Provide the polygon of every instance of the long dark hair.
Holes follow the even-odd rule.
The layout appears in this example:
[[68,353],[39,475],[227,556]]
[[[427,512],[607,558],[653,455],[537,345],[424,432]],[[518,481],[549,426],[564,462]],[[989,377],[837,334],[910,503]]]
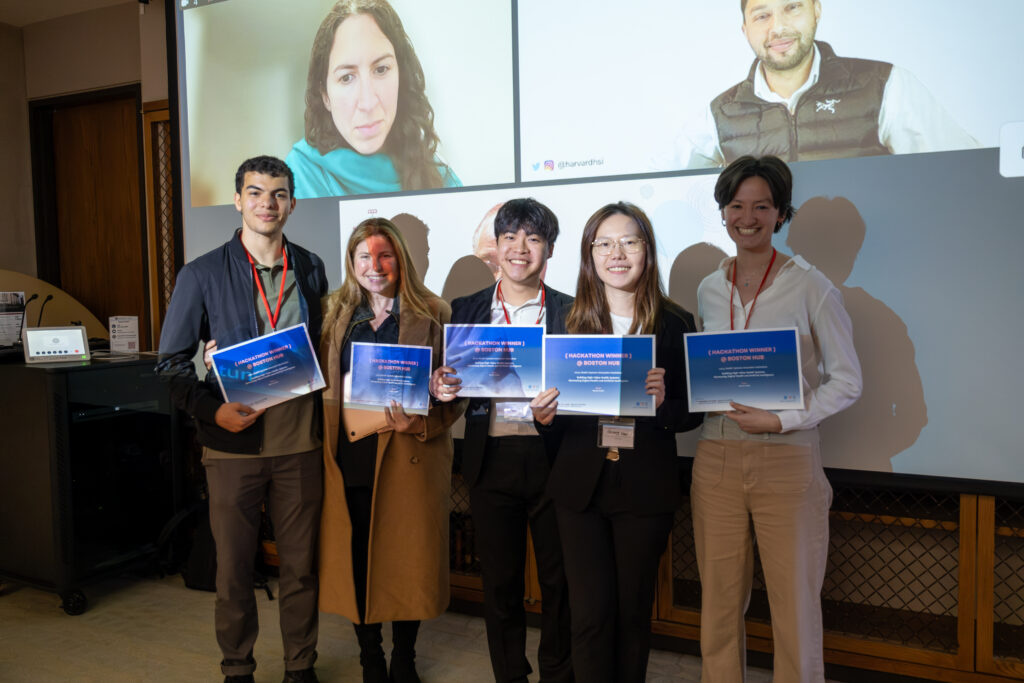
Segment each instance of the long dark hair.
[[639,207],[627,202],[618,202],[603,206],[589,218],[584,228],[581,244],[580,267],[574,303],[566,319],[567,332],[574,334],[611,334],[612,327],[608,304],[603,284],[596,274],[592,245],[599,227],[605,220],[614,215],[623,215],[633,220],[639,227],[645,247],[645,265],[635,292],[633,321],[629,334],[651,334],[655,333],[662,309],[667,300],[659,275],[653,226],[647,216]]
[[383,148],[395,165],[402,190],[425,189],[442,187],[444,182],[435,160],[439,139],[434,128],[434,113],[425,93],[425,78],[421,64],[397,14],[386,0],[339,0],[326,15],[316,34],[311,51],[305,98],[305,137],[307,142],[323,155],[337,148],[352,148],[338,131],[323,101],[325,91],[329,57],[338,28],[344,20],[358,13],[371,16],[394,48],[398,67],[399,89],[396,119]]

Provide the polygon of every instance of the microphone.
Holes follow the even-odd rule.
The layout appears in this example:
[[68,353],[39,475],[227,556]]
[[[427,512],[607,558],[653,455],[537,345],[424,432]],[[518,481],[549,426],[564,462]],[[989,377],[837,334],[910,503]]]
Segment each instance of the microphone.
[[39,313],[37,320],[37,327],[40,326],[45,306],[48,302],[54,298],[52,294],[48,294],[45,298],[41,305]]
[[38,293],[33,293],[24,303],[22,307],[22,328],[27,327],[27,308],[30,303],[38,298]]

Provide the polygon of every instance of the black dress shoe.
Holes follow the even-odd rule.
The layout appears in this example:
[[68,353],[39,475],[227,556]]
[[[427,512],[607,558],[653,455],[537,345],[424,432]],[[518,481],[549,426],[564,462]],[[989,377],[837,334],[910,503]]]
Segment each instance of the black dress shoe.
[[286,671],[284,676],[283,683],[319,683],[318,677],[317,677],[313,668],[311,667],[302,670]]
[[254,683],[254,676],[250,673],[251,674],[237,675],[227,675],[224,680],[224,683]]

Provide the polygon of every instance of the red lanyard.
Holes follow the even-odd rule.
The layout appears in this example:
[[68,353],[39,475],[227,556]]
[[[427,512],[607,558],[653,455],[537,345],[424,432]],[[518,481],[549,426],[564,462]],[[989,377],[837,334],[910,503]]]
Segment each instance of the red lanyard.
[[269,303],[253,258],[246,248],[246,253],[253,271],[253,275],[264,304],[269,321],[273,330],[276,331],[276,327],[279,316],[284,294],[286,277],[288,269],[288,260],[286,250],[282,245],[283,272],[282,272],[280,289],[275,312],[271,314]]
[[[750,320],[752,316],[757,299],[764,286],[770,271],[776,259],[777,253],[773,247],[772,256],[758,289],[752,302],[750,312],[747,314],[743,330],[748,328]],[[734,260],[730,291],[730,330],[734,330],[734,311],[732,303],[736,284],[736,262]]]
[[[496,295],[498,300],[502,305],[504,315],[506,324],[511,325],[512,323],[509,313],[505,305],[505,301],[501,291],[501,282],[499,281],[497,285]],[[544,311],[546,295],[543,282],[541,280],[540,285],[541,296],[540,309],[535,324],[540,324]]]

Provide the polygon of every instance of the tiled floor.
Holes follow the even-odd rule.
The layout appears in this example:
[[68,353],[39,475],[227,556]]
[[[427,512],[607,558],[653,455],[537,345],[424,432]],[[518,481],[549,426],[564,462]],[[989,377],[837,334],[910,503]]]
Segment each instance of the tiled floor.
[[[119,579],[86,588],[91,607],[82,615],[73,618],[63,613],[56,595],[21,586],[5,584],[0,595],[0,680],[6,683],[130,681],[220,681],[219,658],[213,631],[213,594],[186,589],[178,575],[159,579]],[[482,618],[449,612],[422,626],[417,647],[417,664],[424,683],[485,683],[492,680]],[[357,644],[349,621],[335,615],[322,614],[317,669],[323,683],[361,681]],[[257,681],[280,681],[283,675],[282,651],[277,625],[277,601],[269,601],[265,593],[257,593],[263,631],[256,645]],[[700,658],[656,650],[651,656],[647,681],[698,681],[700,671]],[[529,629],[528,644],[534,669],[538,630]],[[770,681],[770,673],[752,669],[747,680],[756,683]]]

